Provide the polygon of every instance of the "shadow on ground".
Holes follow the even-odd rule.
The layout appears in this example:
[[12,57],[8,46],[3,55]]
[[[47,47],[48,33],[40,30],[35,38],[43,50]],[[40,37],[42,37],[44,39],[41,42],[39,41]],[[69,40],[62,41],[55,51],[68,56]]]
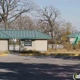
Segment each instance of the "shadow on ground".
[[0,63],[0,79],[5,80],[73,80],[72,77],[73,73],[75,72],[79,73],[80,71],[80,65],[66,66],[62,66],[50,64],[29,64],[15,63]]
[[80,60],[80,56],[68,56],[62,55],[64,56],[60,55],[62,56],[57,55],[55,56],[50,56],[53,58],[57,58],[69,60]]
[[51,55],[47,56],[44,55],[40,56],[35,56],[33,57],[40,58],[56,58],[66,60],[80,60],[80,56],[73,56],[61,55]]
[[12,51],[10,49],[10,53],[16,53],[14,54],[18,53],[17,54],[23,53],[21,54],[32,54],[30,53],[35,54],[41,54],[41,52],[39,51],[27,50],[29,51],[16,51],[18,50]]

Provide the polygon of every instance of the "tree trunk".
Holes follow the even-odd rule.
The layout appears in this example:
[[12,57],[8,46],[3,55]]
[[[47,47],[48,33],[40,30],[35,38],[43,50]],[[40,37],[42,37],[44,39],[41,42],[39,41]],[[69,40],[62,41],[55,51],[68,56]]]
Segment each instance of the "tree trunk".
[[57,49],[56,38],[54,38],[54,39],[55,51]]
[[6,18],[5,17],[4,22],[5,29],[8,29],[9,26]]
[[52,50],[54,48],[53,43],[53,31],[51,32],[52,42]]

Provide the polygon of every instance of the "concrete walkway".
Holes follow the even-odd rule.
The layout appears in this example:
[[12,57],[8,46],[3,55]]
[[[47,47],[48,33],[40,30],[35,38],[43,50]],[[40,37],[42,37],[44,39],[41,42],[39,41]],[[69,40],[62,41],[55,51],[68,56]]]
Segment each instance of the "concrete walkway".
[[8,56],[0,57],[0,80],[73,80],[72,77],[73,73],[78,72],[76,73],[80,73],[80,62],[79,60],[71,59],[56,58],[52,57],[46,57],[42,56],[42,57],[37,56],[31,57],[33,56],[20,56],[15,54],[11,55],[13,54],[9,54]]

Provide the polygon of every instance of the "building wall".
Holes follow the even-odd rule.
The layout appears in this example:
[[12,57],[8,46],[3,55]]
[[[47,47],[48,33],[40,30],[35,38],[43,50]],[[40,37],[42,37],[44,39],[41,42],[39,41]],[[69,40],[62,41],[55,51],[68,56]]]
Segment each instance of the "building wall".
[[32,46],[24,46],[25,49],[30,50],[34,50],[43,51],[47,51],[47,40],[36,40],[32,41]]
[[47,40],[36,40],[36,50],[41,51],[47,51]]
[[70,43],[72,44],[74,42],[75,38],[70,38]]
[[35,50],[36,48],[36,41],[34,41],[36,40],[32,41],[32,46],[24,46],[24,48],[26,48],[28,50]]
[[0,51],[8,51],[8,40],[0,40]]

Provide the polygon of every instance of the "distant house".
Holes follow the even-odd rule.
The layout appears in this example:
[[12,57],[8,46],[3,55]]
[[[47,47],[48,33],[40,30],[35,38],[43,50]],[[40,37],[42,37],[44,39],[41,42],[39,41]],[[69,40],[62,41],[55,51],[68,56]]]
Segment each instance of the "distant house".
[[74,42],[76,36],[79,35],[80,35],[80,32],[78,32],[68,35],[69,40],[71,44]]
[[47,51],[47,40],[52,38],[48,35],[43,33],[42,33],[38,31],[32,30],[0,30],[0,50],[5,51],[9,50],[9,40],[12,39],[18,39],[20,42],[20,47],[22,44],[24,49],[25,48],[28,50],[34,50],[43,51]]

